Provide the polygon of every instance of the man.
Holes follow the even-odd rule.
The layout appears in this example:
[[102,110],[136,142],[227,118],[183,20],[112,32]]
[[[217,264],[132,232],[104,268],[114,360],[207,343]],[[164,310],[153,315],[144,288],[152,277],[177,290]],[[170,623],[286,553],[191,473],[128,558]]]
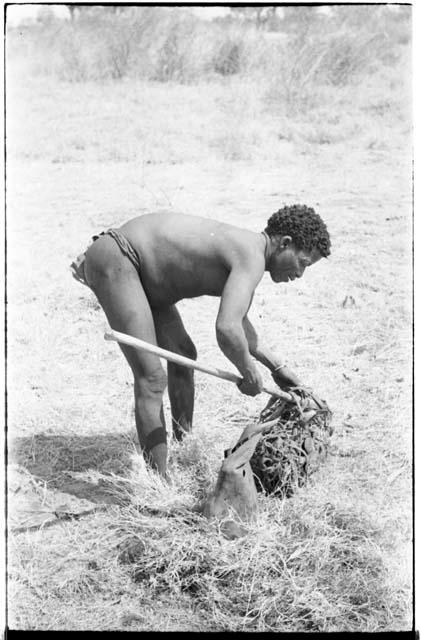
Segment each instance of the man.
[[[147,214],[130,220],[118,229],[112,229],[93,238],[94,242],[72,265],[73,275],[93,290],[107,317],[111,328],[191,358],[197,358],[195,346],[186,331],[175,305],[179,300],[205,295],[220,296],[221,300],[216,321],[216,335],[218,344],[225,355],[238,369],[243,379],[239,386],[240,392],[253,396],[262,391],[262,378],[252,358],[269,368],[275,381],[282,387],[299,385],[299,380],[274,354],[261,343],[247,315],[255,290],[265,271],[269,271],[274,282],[287,282],[303,275],[305,269],[330,253],[330,239],[325,224],[312,208],[301,205],[286,206],[272,215],[264,232],[257,233],[209,219],[170,213]],[[162,399],[167,383],[172,415],[173,433],[178,440],[191,429],[194,400],[193,371],[169,362],[166,374],[157,356],[120,344],[134,375],[135,413],[138,438],[146,459],[161,475],[166,476],[167,448]]]

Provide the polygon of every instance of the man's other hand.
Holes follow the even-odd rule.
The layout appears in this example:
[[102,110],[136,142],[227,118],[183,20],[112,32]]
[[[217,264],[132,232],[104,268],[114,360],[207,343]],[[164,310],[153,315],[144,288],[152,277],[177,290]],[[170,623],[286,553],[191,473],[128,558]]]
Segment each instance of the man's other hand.
[[272,377],[275,382],[281,389],[285,389],[291,387],[300,386],[301,383],[298,377],[286,366],[281,366],[283,367],[279,368],[272,373]]
[[246,376],[237,385],[242,394],[253,396],[257,395],[262,392],[263,385],[263,381],[261,376],[259,372],[256,370],[252,372],[248,372]]

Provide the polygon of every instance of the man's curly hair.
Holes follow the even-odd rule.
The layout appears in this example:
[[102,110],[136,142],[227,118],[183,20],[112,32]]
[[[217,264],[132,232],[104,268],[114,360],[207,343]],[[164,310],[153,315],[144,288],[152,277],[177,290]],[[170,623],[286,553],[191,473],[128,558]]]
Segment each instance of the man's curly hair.
[[325,224],[319,215],[315,212],[313,208],[302,205],[294,204],[296,205],[286,206],[274,213],[268,220],[265,231],[269,236],[278,235],[290,235],[297,249],[303,249],[310,252],[313,248],[317,248],[320,253],[324,258],[330,255],[330,248],[331,246],[330,237]]

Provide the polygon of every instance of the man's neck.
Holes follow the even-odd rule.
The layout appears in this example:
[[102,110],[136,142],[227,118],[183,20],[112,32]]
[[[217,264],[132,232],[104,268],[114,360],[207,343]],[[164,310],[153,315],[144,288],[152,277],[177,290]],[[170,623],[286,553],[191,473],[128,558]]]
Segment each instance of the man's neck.
[[271,254],[271,241],[269,235],[264,231],[261,232],[261,233],[263,237],[264,245],[265,270],[269,269],[268,268],[269,259]]

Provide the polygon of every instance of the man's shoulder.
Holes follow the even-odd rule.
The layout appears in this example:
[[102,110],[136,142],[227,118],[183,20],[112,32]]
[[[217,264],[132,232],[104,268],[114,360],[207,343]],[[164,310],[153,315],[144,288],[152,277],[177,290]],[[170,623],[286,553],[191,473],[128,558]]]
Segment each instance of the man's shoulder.
[[233,268],[237,267],[252,272],[256,272],[264,271],[265,266],[264,247],[264,243],[261,234],[243,229],[239,228],[229,234],[229,239],[227,245],[227,249],[231,258]]

